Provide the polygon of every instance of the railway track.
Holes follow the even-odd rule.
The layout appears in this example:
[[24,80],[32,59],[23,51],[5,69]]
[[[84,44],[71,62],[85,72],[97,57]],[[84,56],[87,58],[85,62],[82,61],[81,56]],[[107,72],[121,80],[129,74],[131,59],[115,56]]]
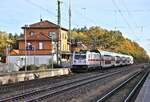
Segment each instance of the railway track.
[[61,76],[53,77],[51,77],[39,79],[31,80],[17,83],[4,85],[0,85],[0,98],[2,98],[1,96],[5,94],[13,92],[14,94],[14,90],[16,92],[20,92],[18,91],[23,90],[23,92],[25,92],[29,90],[30,92],[33,88],[33,90],[38,88],[40,87],[44,87],[45,85],[45,88],[47,84],[48,85],[59,82],[63,80],[69,80],[78,78],[78,76],[84,77],[86,76],[90,76],[94,74],[96,74],[96,72],[92,72],[94,73],[86,73],[82,74],[84,73],[78,74],[72,74],[59,77]]
[[134,99],[137,91],[140,86],[141,88],[142,82],[143,84],[146,78],[149,73],[149,71],[144,72],[146,71],[143,72],[138,72],[133,75],[126,80],[124,81],[116,87],[107,93],[99,99],[98,98],[97,102],[133,102]]
[[[0,86],[0,99],[1,97],[5,92],[6,94],[12,92],[14,93],[14,91],[17,92],[24,89],[24,92],[27,88],[28,89],[39,87],[45,85],[50,85],[48,84],[59,82],[64,79],[66,80],[67,78],[68,80],[78,77],[80,75],[80,77],[83,77],[89,75],[89,76],[93,74],[94,73],[88,73],[84,74],[74,74],[58,77],[56,77],[50,78],[51,77],[41,79],[37,79],[28,81],[21,82],[13,84],[1,85]],[[119,68],[115,68],[107,70],[106,71],[105,69],[103,73],[107,72],[111,72],[115,70],[120,70],[125,68],[126,67],[121,67]],[[129,68],[131,68],[135,66],[135,65],[133,66],[126,66]],[[138,65],[139,67],[142,65]]]
[[[0,99],[6,97],[8,97],[23,93],[32,91],[33,90],[37,90],[38,88],[47,87],[52,84],[57,83],[63,81],[71,80],[83,77],[92,76],[95,74],[100,73],[98,72],[91,72],[93,73],[88,73],[72,74],[59,77],[50,77],[41,79],[37,79],[28,81],[21,82],[13,84],[1,85],[0,86]],[[119,68],[114,68],[107,70],[102,71],[104,72],[99,72],[102,73],[107,73],[119,70],[122,70],[126,67],[121,67]],[[132,66],[128,67],[130,68],[125,68],[128,69],[134,67]]]
[[108,77],[112,76],[112,75],[126,71],[128,70],[126,69],[124,69],[124,70],[112,72],[110,74],[110,72],[102,74],[102,73],[92,76],[91,76],[84,78],[77,79],[69,81],[65,82],[67,83],[61,82],[63,83],[57,83],[52,86],[39,88],[36,90],[32,90],[29,92],[24,93],[20,94],[14,96],[1,99],[0,102],[9,101],[27,101],[25,102],[41,101],[47,98],[60,93],[64,92],[68,90],[70,90],[77,87],[82,86],[88,83],[90,83],[94,81],[102,79]]

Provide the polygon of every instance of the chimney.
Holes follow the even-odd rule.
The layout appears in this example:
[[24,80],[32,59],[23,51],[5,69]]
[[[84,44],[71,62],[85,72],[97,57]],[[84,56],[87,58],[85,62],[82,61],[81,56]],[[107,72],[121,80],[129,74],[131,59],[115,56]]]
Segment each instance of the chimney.
[[41,22],[44,20],[40,19]]

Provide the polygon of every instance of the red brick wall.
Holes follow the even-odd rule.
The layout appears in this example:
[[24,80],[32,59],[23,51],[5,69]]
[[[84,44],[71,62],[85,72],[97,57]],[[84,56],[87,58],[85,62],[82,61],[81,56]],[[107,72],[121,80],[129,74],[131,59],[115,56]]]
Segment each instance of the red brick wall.
[[[45,40],[37,41],[39,40],[35,41],[36,40],[32,41],[30,39],[30,41],[27,39],[27,42],[30,42],[32,43],[32,47],[36,47],[36,52],[34,51],[30,51],[31,54],[50,54],[51,50],[52,52],[52,47],[51,40]],[[48,33],[51,32],[57,32],[57,29],[26,29],[26,37],[28,37],[26,38],[31,37],[30,34],[30,32],[34,32],[35,35],[39,35],[41,33],[46,35],[47,37],[48,35]],[[21,41],[19,41],[19,50],[20,54],[25,54],[25,41],[23,40]],[[43,46],[44,44],[43,49],[40,49],[39,51],[39,42],[43,42]]]
[[[36,51],[36,53],[34,50],[30,50],[31,53],[34,54],[32,53],[37,54],[50,54],[52,50],[52,45],[50,41],[43,41],[43,49],[39,49],[39,41],[28,41],[32,43],[32,47],[34,47]],[[21,54],[25,54],[25,42],[24,41],[20,41],[19,44],[19,53]]]
[[26,33],[27,37],[30,37],[30,32],[34,32],[36,34],[40,34],[41,33],[46,35],[47,37],[48,35],[48,33],[51,32],[56,32],[58,35],[58,29],[36,29],[30,28],[32,29],[26,29]]
[[[26,32],[26,38],[32,38],[30,37],[33,37],[29,34],[32,32],[34,32],[34,35],[38,35],[42,34],[47,35],[44,37],[48,36],[49,32],[55,32],[57,35],[59,32],[59,31],[57,27],[55,26],[57,25],[54,25],[48,22],[49,21],[43,21],[45,22],[40,22],[40,26],[39,23],[32,24],[30,27],[24,28],[23,27],[24,33],[25,34]],[[35,47],[36,46],[36,54],[50,54],[51,50],[52,52],[52,47],[51,40],[48,38],[43,38],[46,40],[36,39],[36,42],[34,38],[34,40],[30,40],[30,41],[27,39],[26,40],[28,41],[26,42],[31,42],[32,43],[32,47]],[[20,54],[25,54],[25,42],[24,40],[20,40],[19,43],[19,50]],[[40,40],[43,42],[44,46],[42,50],[39,50],[38,48]],[[48,24],[48,27],[52,27],[50,28],[44,28],[44,26],[47,26]],[[39,28],[32,28],[34,27],[41,27]],[[35,53],[34,51],[31,51],[31,53]],[[37,38],[39,38],[38,36]],[[58,38],[58,35],[57,36]]]

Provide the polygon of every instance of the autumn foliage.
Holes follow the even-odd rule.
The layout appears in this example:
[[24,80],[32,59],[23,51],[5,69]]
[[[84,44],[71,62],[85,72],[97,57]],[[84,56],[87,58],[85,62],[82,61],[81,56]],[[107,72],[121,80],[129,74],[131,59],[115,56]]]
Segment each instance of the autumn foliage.
[[135,62],[147,62],[149,61],[149,57],[146,52],[143,48],[139,46],[139,44],[134,41],[131,41],[130,39],[123,37],[122,33],[119,31],[109,31],[96,26],[97,27],[90,27],[88,30],[86,27],[77,29],[75,28],[73,29],[71,35],[72,33],[72,39],[78,39],[75,41],[82,41],[88,48],[89,49],[95,48],[103,50],[116,52],[119,53],[128,54],[133,56],[135,60]]

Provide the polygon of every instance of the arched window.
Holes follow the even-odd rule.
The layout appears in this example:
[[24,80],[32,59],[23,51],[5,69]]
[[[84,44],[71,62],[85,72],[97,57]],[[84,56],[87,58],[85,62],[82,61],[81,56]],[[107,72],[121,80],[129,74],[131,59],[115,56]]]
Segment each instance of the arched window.
[[34,32],[30,32],[30,36],[33,36],[35,33]]

